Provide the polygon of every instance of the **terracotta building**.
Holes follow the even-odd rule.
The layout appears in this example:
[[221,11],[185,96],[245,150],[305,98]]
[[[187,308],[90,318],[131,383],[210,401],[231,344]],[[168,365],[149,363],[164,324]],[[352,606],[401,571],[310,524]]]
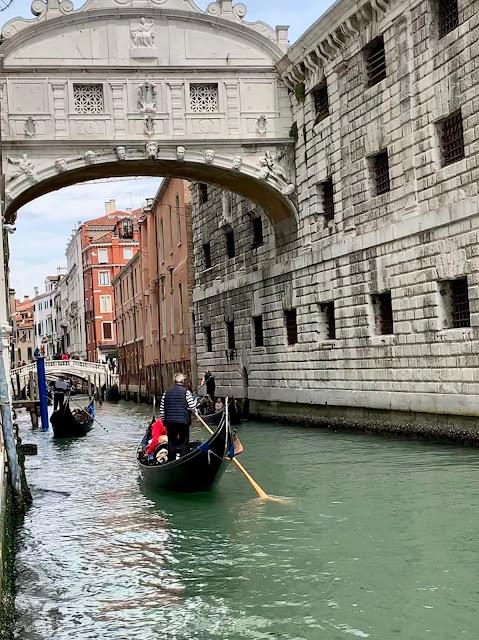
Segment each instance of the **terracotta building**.
[[14,366],[19,366],[24,362],[28,363],[33,358],[35,334],[34,327],[34,321],[33,302],[26,294],[23,301],[14,298],[14,290],[10,290],[11,296],[11,311],[13,327],[13,337],[12,335],[13,346]]
[[114,292],[112,280],[137,252],[139,247],[138,220],[143,211],[124,212],[115,210],[115,201],[106,202],[106,215],[89,221],[82,225],[82,248],[87,351],[87,358],[91,361],[104,361],[117,358],[117,339],[115,323],[115,309]]

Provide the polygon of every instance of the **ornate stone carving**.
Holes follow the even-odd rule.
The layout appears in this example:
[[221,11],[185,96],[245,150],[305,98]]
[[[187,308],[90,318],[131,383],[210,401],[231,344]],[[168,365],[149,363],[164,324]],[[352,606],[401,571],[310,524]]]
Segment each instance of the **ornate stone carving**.
[[280,163],[286,154],[284,149],[277,152],[274,156],[271,152],[266,152],[264,157],[258,162],[262,168],[259,172],[258,177],[263,180],[265,180],[271,177],[279,178],[285,182],[289,183],[285,170]]
[[233,164],[232,166],[233,170],[239,171],[241,168],[242,162],[242,158],[239,156],[235,156],[233,159]]
[[152,116],[148,115],[145,119],[144,122],[144,131],[146,135],[150,136],[154,134],[156,129],[156,124]]
[[256,120],[255,124],[257,133],[262,134],[266,133],[268,124],[267,119],[265,115],[260,115]]
[[93,165],[96,161],[96,155],[94,151],[88,150],[84,155],[84,159],[86,164],[89,165]]
[[154,40],[155,36],[154,27],[154,20],[148,21],[143,16],[140,20],[140,24],[135,28],[131,28],[131,41],[133,47],[144,48],[150,48],[154,47]]
[[64,158],[60,158],[56,160],[55,161],[55,168],[58,173],[61,173],[67,171],[67,164],[65,159]]
[[145,152],[146,158],[154,160],[156,159],[158,151],[158,143],[151,141],[150,141],[146,143],[145,148]]
[[216,153],[212,150],[205,150],[204,155],[205,162],[208,164],[212,164],[214,160],[215,154]]
[[16,167],[9,172],[7,176],[7,182],[12,180],[24,174],[34,182],[38,182],[39,180],[37,175],[35,171],[35,166],[33,162],[29,160],[27,154],[23,154],[21,159],[13,159],[9,156],[7,156],[7,161]]
[[145,114],[143,115],[149,114],[156,113],[156,96],[157,94],[155,85],[150,82],[146,81],[138,87],[138,103],[140,107],[140,113]]
[[186,150],[185,147],[181,146],[178,146],[176,149],[176,159],[180,161],[184,161],[185,157]]
[[291,183],[289,184],[281,190],[281,193],[286,196],[289,196],[293,194],[295,190],[295,185]]
[[14,197],[13,191],[7,190],[5,192],[5,201],[8,202],[13,201]]
[[123,146],[118,146],[117,148],[116,146],[115,152],[118,159],[119,160],[121,161],[126,159],[126,148]]
[[34,137],[36,134],[38,129],[38,125],[36,121],[30,116],[31,117],[28,117],[24,124],[24,132],[27,137]]

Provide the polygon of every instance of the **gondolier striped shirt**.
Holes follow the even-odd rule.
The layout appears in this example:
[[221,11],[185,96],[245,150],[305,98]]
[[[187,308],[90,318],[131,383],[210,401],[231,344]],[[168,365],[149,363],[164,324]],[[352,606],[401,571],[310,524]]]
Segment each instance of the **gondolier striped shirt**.
[[[193,412],[197,409],[197,400],[189,390],[186,390],[186,399],[187,405],[189,410]],[[165,407],[164,409],[166,392],[162,396],[160,404],[160,416],[163,420],[165,417]]]

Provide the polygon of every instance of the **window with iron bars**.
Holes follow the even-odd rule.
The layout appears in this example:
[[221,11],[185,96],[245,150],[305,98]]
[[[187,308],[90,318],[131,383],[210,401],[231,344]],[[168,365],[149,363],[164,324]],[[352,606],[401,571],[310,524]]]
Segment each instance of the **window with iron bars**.
[[438,0],[439,36],[441,38],[459,26],[459,21],[458,0]]
[[261,217],[258,216],[252,219],[253,243],[253,248],[260,247],[263,243],[263,230],[262,221]]
[[203,251],[205,267],[207,269],[211,267],[212,266],[211,253],[211,247],[209,242],[203,244]]
[[262,315],[258,315],[253,317],[254,347],[263,347],[264,345],[263,323],[263,319]]
[[326,81],[325,81],[312,90],[312,94],[314,103],[316,120],[315,119],[315,123],[317,123],[329,115],[329,106],[328,91]]
[[371,41],[364,49],[364,55],[369,87],[373,86],[386,78],[386,62],[383,36],[379,36]]
[[334,192],[332,178],[330,178],[321,184],[322,189],[322,202],[324,219],[329,222],[334,220]]
[[284,315],[285,321],[287,344],[292,346],[298,342],[297,319],[297,313],[296,309],[290,309],[284,311]]
[[376,194],[376,195],[380,195],[390,191],[389,165],[388,154],[387,150],[384,151],[372,156],[371,161],[373,170]]
[[443,166],[446,166],[462,159],[465,157],[462,117],[461,110],[455,112],[445,119],[440,124],[440,133],[442,156]]
[[322,312],[324,321],[324,335],[327,340],[332,340],[336,339],[336,332],[335,311],[334,302],[333,301],[321,304],[320,308]]
[[439,289],[442,298],[443,310],[445,319],[444,328],[461,328],[470,326],[470,314],[467,276],[453,280],[440,282]]
[[213,351],[212,342],[212,329],[210,325],[204,327],[204,334],[205,348],[206,352],[211,352]]
[[232,259],[233,258],[235,257],[235,247],[234,232],[233,230],[229,230],[225,233],[226,249],[228,258]]
[[199,204],[200,206],[204,204],[208,201],[208,188],[207,184],[203,183],[198,183],[198,190]]
[[230,350],[235,350],[236,347],[235,342],[235,333],[234,320],[226,322],[227,336],[227,349]]
[[392,306],[391,292],[389,291],[378,294],[372,295],[372,300],[375,318],[376,332],[381,335],[390,335],[394,333],[394,328]]

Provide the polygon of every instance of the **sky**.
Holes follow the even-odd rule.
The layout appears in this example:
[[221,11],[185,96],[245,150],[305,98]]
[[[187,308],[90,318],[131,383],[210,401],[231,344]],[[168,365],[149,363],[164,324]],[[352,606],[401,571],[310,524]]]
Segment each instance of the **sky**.
[[[77,224],[104,214],[104,201],[115,198],[118,210],[124,210],[128,207],[137,208],[143,205],[146,198],[154,196],[161,180],[156,178],[106,182],[73,186],[43,196],[19,210],[15,233],[9,236],[10,244],[10,286],[15,289],[18,298],[23,299],[24,294],[33,296],[34,286],[39,287],[40,292],[44,290],[45,276],[56,274],[59,267],[66,267],[65,249],[72,230]],[[330,0],[261,0],[245,0],[247,10],[246,21],[261,20],[271,25],[290,25],[289,34],[291,44],[295,41],[334,3]],[[31,18],[31,0],[13,0],[10,6],[0,13],[0,26],[16,16]],[[196,0],[196,4],[204,10],[209,4],[209,0]],[[78,8],[84,3],[76,1],[73,5]]]

